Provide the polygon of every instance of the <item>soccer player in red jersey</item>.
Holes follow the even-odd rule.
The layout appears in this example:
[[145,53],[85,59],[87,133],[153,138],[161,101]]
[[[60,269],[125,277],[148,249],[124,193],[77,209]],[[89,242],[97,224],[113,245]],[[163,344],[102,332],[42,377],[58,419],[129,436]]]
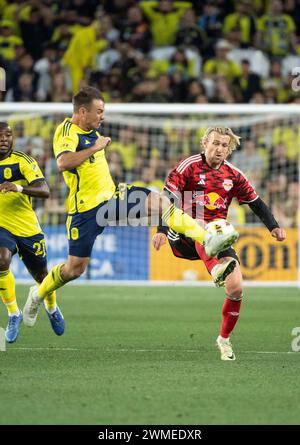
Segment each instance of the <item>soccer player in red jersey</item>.
[[[258,195],[244,174],[226,160],[239,143],[239,138],[229,127],[209,127],[202,139],[203,152],[181,161],[170,173],[165,184],[165,192],[180,206],[188,213],[196,219],[203,218],[206,223],[220,218],[227,219],[228,208],[233,198],[237,198],[240,205],[248,204],[251,209],[262,221],[277,241],[284,241],[286,234],[284,229],[280,228],[270,210],[264,202]],[[166,227],[160,226],[152,241],[155,249],[159,250],[168,240],[175,256],[188,259],[200,259],[204,262],[209,273],[213,274],[214,268],[224,261],[234,260],[234,266],[230,268],[224,282],[217,282],[216,285],[225,285],[226,296],[222,311],[222,321],[220,333],[217,339],[217,345],[221,353],[221,360],[236,360],[229,338],[238,320],[243,294],[243,280],[239,264],[239,260],[235,250],[231,247],[221,252],[215,257],[210,257],[206,254],[202,245]]]

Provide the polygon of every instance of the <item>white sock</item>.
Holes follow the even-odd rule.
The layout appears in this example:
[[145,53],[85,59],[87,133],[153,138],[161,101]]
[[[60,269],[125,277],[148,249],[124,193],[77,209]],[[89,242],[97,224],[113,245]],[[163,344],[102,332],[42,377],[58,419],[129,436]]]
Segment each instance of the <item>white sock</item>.
[[55,307],[51,309],[48,309],[46,304],[45,303],[45,308],[47,312],[51,315],[57,310],[57,306],[55,303]]
[[222,342],[229,342],[229,337],[227,338],[222,337],[220,334],[217,339],[218,340]]
[[9,313],[9,315],[8,313],[9,317],[18,316],[20,315],[20,310],[17,310],[19,311]]

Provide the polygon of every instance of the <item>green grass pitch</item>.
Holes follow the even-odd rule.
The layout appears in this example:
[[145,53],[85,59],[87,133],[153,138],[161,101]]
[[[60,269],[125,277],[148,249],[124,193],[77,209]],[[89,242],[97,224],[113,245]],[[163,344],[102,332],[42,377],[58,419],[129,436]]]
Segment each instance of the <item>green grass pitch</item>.
[[[240,319],[232,339],[237,362],[222,362],[214,342],[219,330],[223,291],[215,288],[161,287],[67,286],[59,292],[60,304],[66,320],[66,333],[61,337],[55,337],[42,307],[35,328],[26,328],[23,324],[17,343],[7,346],[6,352],[0,352],[0,424],[139,424],[300,424],[300,387],[299,383],[300,353],[292,353],[292,328],[300,326],[299,309],[299,290],[290,288],[246,288]],[[17,286],[18,298],[21,308],[25,301],[28,286]],[[1,305],[0,326],[6,327],[6,309]]]

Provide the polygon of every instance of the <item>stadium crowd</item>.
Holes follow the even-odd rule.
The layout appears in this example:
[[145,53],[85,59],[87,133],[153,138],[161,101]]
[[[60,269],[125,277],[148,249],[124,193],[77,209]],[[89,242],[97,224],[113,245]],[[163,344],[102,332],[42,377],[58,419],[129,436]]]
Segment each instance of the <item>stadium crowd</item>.
[[266,103],[284,103],[299,100],[299,94],[290,87],[293,79],[292,68],[300,65],[300,23],[299,2],[295,0],[283,1],[246,0],[236,1],[219,0],[193,1],[79,0],[18,0],[11,2],[0,0],[0,65],[7,71],[7,90],[4,101],[42,101],[67,102],[80,85],[91,84],[100,88],[110,102],[159,102],[230,103],[243,102]]
[[[6,89],[1,98],[7,102],[31,101],[68,102],[79,87],[87,84],[99,87],[107,102],[172,103],[300,103],[300,93],[291,87],[295,76],[292,69],[300,65],[300,5],[298,0],[248,0],[162,1],[110,0],[17,0],[13,1],[0,0],[0,66],[6,69]],[[275,123],[266,126],[257,124],[244,131],[242,149],[233,154],[231,161],[252,178],[258,190],[271,203],[274,214],[283,226],[295,226],[298,197],[298,172],[297,163],[298,149],[294,143],[299,131],[298,125]],[[199,151],[200,128],[198,133],[183,128],[172,132],[165,128],[141,130],[125,125],[106,128],[112,132],[113,142],[108,152],[111,168],[116,179],[131,181],[161,190],[166,173],[179,159]],[[15,126],[17,147],[37,158],[45,170],[50,186],[54,192],[48,204],[50,209],[60,208],[66,191],[62,182],[58,186],[55,162],[52,156],[51,132],[62,116],[58,116],[53,120],[38,118],[26,123],[21,121]],[[236,223],[254,222],[244,208],[238,208],[232,216]]]

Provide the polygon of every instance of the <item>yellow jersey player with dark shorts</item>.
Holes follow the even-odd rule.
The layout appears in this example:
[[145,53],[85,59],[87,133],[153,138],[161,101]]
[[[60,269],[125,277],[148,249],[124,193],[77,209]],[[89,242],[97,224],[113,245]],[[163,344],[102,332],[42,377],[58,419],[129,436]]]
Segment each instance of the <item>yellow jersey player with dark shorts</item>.
[[39,286],[32,286],[23,311],[25,325],[33,326],[36,320],[39,305],[45,297],[68,282],[77,278],[85,271],[88,264],[96,237],[101,234],[107,225],[113,224],[130,216],[134,213],[135,218],[159,216],[170,227],[180,233],[187,234],[200,243],[204,241],[207,254],[214,255],[230,246],[237,238],[237,234],[208,237],[203,227],[194,219],[175,206],[168,197],[151,191],[146,188],[123,184],[115,185],[111,177],[104,150],[110,143],[110,138],[102,136],[99,132],[99,128],[104,119],[104,99],[98,90],[92,87],[85,87],[73,97],[73,116],[64,120],[57,128],[53,140],[53,146],[58,168],[62,172],[69,191],[67,202],[68,215],[67,222],[67,229],[69,248],[69,255],[66,263],[55,266]]
[[[10,269],[10,264],[13,256],[17,251],[29,272],[37,283],[41,283],[44,277],[48,275],[45,241],[38,219],[32,207],[32,197],[45,198],[49,197],[49,189],[44,177],[35,159],[25,153],[13,150],[13,137],[12,130],[6,122],[0,122],[0,292],[1,298],[8,311],[9,319],[5,334],[7,342],[12,343],[16,341],[23,318],[22,313],[17,306],[14,277]],[[55,290],[45,298],[45,307],[53,329],[58,336],[64,332],[64,319],[56,303]]]

